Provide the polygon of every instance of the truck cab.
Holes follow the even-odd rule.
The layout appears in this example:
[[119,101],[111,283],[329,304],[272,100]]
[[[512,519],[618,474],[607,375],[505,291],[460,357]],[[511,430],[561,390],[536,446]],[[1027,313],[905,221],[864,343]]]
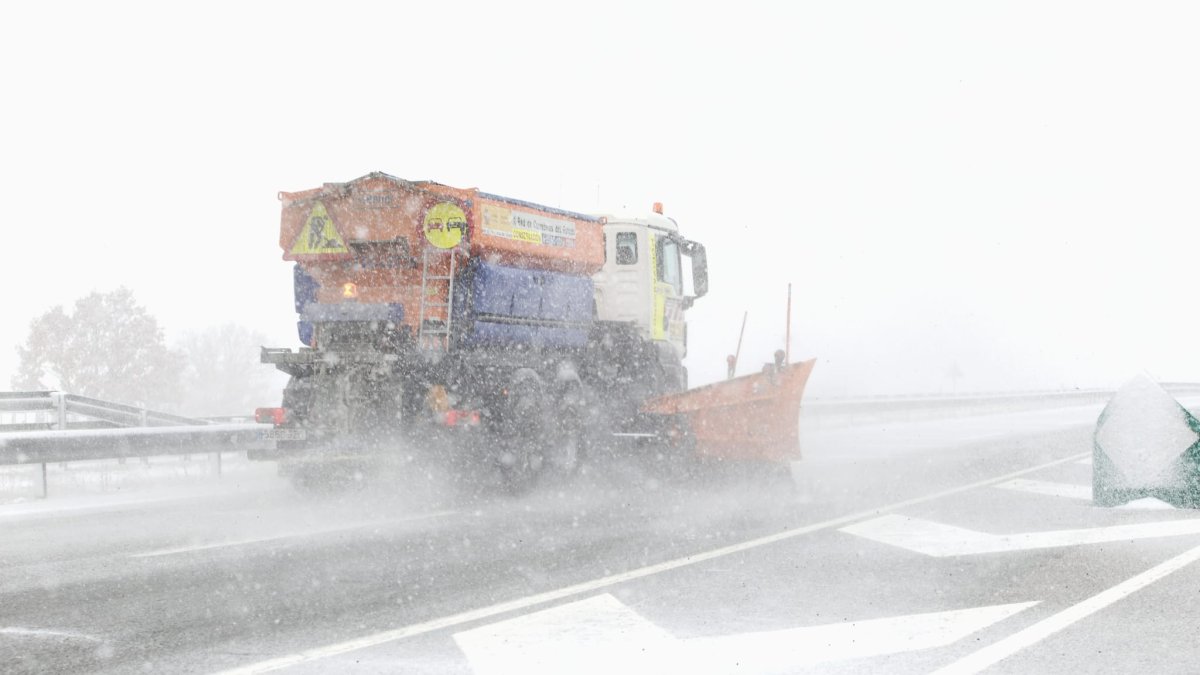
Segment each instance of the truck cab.
[[[639,217],[603,216],[605,259],[603,267],[593,278],[597,322],[628,327],[643,341],[653,345],[659,362],[671,383],[667,389],[687,389],[686,373],[681,363],[687,351],[687,329],[684,311],[699,297],[706,293],[708,282],[704,245],[682,238],[675,220],[661,214],[661,205],[656,204],[654,213]],[[693,296],[685,294],[683,257],[691,258]]]

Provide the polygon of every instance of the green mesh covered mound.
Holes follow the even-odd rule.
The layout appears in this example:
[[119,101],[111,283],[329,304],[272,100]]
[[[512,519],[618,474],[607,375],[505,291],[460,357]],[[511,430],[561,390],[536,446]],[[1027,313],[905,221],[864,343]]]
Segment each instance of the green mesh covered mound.
[[1098,420],[1094,437],[1093,488],[1094,503],[1103,506],[1115,506],[1146,497],[1152,497],[1179,507],[1200,509],[1200,422],[1159,385],[1145,376],[1138,376],[1122,387],[1108,403]]

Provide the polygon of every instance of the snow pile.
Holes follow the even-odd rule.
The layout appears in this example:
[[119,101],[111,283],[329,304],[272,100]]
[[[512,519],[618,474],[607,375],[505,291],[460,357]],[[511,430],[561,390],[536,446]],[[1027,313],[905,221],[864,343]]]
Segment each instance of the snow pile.
[[1104,454],[1120,474],[1120,487],[1133,489],[1162,487],[1176,484],[1180,479],[1176,474],[1179,459],[1200,437],[1188,424],[1188,414],[1179,403],[1157,384],[1144,375],[1140,375],[1129,382],[1116,393],[1100,418],[1095,438],[1097,451]]

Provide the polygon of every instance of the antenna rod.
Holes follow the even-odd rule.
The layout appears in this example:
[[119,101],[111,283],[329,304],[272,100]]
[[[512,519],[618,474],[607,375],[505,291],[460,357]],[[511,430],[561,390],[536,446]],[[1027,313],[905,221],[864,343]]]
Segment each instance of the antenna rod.
[[784,364],[790,364],[790,336],[791,318],[792,296],[792,285],[789,281],[788,287],[786,320],[787,322],[785,334],[785,349]]
[[745,311],[743,317],[736,350],[732,360],[729,365],[729,377],[732,378],[735,376],[737,363],[740,356],[740,351],[744,334],[744,331],[748,314],[748,311]]

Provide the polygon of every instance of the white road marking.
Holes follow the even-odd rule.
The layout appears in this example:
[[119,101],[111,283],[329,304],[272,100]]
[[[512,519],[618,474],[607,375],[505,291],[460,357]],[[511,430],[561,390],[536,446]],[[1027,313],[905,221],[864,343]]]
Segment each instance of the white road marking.
[[29,518],[43,516],[51,516],[69,512],[88,511],[120,510],[130,506],[152,505],[173,501],[182,501],[196,497],[192,495],[157,497],[124,497],[104,499],[99,498],[83,503],[54,504],[43,501],[14,503],[0,506],[0,518]]
[[401,518],[367,522],[300,532],[292,532],[264,537],[202,544],[155,550],[147,552],[129,554],[130,558],[149,558],[255,544],[294,538],[313,536],[337,532],[392,525],[450,515],[455,511],[438,511]]
[[1200,559],[1200,545],[1187,551],[1127,580],[965,657],[936,671],[931,675],[969,675],[977,673],[1124,598],[1162,578]]
[[824,663],[946,646],[1038,603],[1028,602],[725,636],[677,639],[607,593],[454,634],[454,639],[477,675],[505,675],[511,673],[560,673],[608,675],[615,672],[686,672],[690,673],[783,672]]
[[634,672],[686,672],[678,653],[677,641],[670,634],[642,617],[609,594],[605,594],[453,634],[454,640],[467,658],[476,675],[523,673],[570,673],[574,675],[619,673],[637,663]]
[[1200,534],[1200,518],[1183,519],[1081,529],[1017,533],[1013,534],[991,534],[906,516],[891,514],[842,528],[840,531],[934,557],[948,557],[1007,552],[1166,537]]
[[1080,459],[1077,463],[1081,465],[1085,465],[1089,466],[1093,465],[1093,457],[1090,453],[1086,458]]
[[1085,455],[1079,454],[1031,467],[873,509],[862,511],[703,552],[552,590],[389,630],[342,642],[305,650],[223,671],[219,675],[247,675],[269,672],[456,626],[599,590],[614,585],[651,576],[798,537],[806,534],[840,526],[870,517],[987,486],[1055,466],[1077,461]]
[[100,638],[90,635],[66,631],[59,631],[43,629],[33,629],[17,627],[0,627],[0,636],[7,635],[22,637],[47,638],[77,640],[99,643],[103,641]]
[[1092,486],[1075,484],[1026,479],[1016,479],[995,485],[996,488],[1040,494],[1044,495],[1089,501],[1093,499]]

